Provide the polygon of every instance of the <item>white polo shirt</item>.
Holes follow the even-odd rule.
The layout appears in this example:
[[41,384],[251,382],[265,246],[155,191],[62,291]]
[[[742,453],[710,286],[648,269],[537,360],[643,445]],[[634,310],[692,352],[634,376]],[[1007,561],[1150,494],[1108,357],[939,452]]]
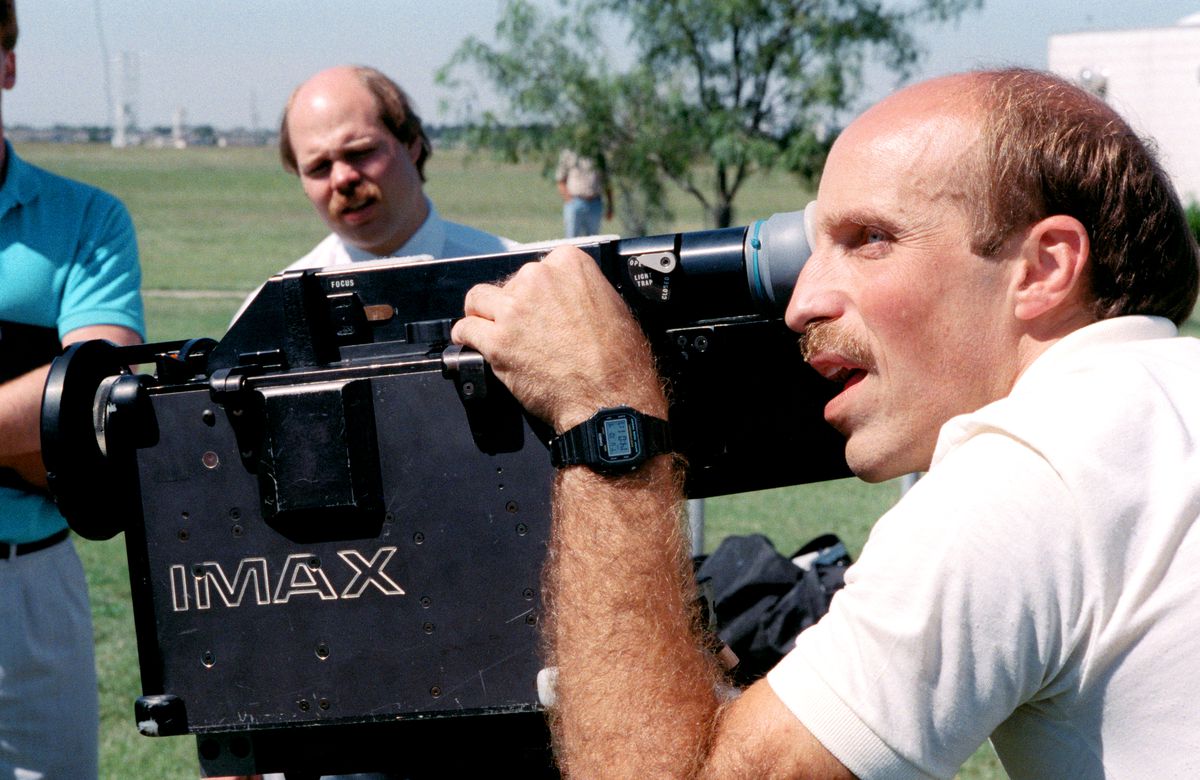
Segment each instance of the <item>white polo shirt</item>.
[[[431,202],[426,198],[429,210],[426,219],[410,239],[391,256],[405,258],[423,256],[438,259],[497,253],[509,251],[519,246],[517,242],[464,225],[442,219]],[[285,270],[320,268],[384,258],[348,244],[335,233],[331,233],[306,255],[288,266]]]
[[1200,777],[1200,522],[1200,340],[1178,337],[1172,322],[1153,317],[1121,317],[1089,325],[1054,344],[1023,373],[1009,397],[945,423],[928,473],[876,526],[825,619],[799,636],[796,648],[767,676],[772,689],[831,752],[861,778],[950,777],[989,735],[1011,778]]
[[[394,257],[404,259],[430,258],[437,259],[500,253],[514,250],[521,246],[518,242],[463,225],[443,220],[427,197],[429,211],[426,219],[409,240],[394,253]],[[347,243],[337,233],[331,233],[303,257],[287,266],[284,271],[322,268],[385,259]],[[230,322],[237,320],[262,289],[261,285],[252,293],[246,297]]]

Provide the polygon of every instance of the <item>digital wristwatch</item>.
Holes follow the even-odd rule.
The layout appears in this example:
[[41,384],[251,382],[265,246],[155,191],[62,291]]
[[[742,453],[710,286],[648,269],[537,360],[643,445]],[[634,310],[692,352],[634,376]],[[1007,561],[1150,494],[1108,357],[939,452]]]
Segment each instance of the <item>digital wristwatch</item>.
[[550,444],[551,462],[557,468],[576,465],[583,465],[602,475],[619,475],[634,471],[653,456],[673,451],[668,423],[664,420],[644,414],[630,407],[621,406],[600,410],[587,420],[555,437]]

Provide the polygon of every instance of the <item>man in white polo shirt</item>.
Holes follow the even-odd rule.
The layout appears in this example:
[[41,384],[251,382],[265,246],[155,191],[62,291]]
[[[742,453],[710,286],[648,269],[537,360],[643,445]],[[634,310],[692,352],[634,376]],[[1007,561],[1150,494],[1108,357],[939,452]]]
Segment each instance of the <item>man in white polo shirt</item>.
[[[312,250],[283,270],[312,269],[387,258],[422,256],[442,258],[505,252],[517,246],[517,242],[441,218],[423,189],[425,163],[431,153],[431,144],[403,89],[380,71],[366,66],[340,66],[321,71],[303,83],[290,96],[281,121],[279,154],[284,169],[298,176],[304,192],[331,233]],[[257,293],[246,298],[234,319],[238,318]]]
[[313,268],[392,256],[430,255],[437,258],[500,252],[512,247],[515,242],[442,219],[423,190],[424,166],[431,152],[430,142],[405,93],[393,81],[374,68],[345,65],[320,72],[302,84],[290,97],[281,123],[280,154],[284,168],[298,176],[305,193],[332,234],[289,268]]
[[[786,317],[812,366],[840,387],[824,416],[847,437],[847,462],[869,482],[927,470],[927,475],[880,520],[824,619],[798,636],[795,649],[768,675],[729,701],[717,664],[700,637],[681,515],[681,468],[670,452],[650,452],[635,470],[614,474],[600,459],[560,461],[550,559],[544,582],[549,663],[559,669],[553,724],[557,757],[568,775],[581,777],[948,778],[989,737],[1012,778],[1193,777],[1200,771],[1200,367],[1200,341],[1177,334],[1197,299],[1197,249],[1171,183],[1147,147],[1104,101],[1050,74],[1016,69],[956,75],[909,87],[870,109],[839,135],[822,175],[811,232],[814,251],[799,277]],[[614,407],[632,407],[622,418],[652,433],[668,407],[649,349],[621,299],[579,251],[562,247],[502,284],[473,287],[452,338],[479,349],[525,407],[567,438],[612,419]]]

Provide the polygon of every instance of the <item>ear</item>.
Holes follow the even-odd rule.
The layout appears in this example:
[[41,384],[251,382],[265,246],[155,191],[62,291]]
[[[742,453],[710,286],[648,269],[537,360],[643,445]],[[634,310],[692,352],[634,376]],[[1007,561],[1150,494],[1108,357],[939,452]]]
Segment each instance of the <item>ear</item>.
[[1040,220],[1031,227],[1021,247],[1015,291],[1015,315],[1022,320],[1032,320],[1065,304],[1073,305],[1077,302],[1081,305],[1086,292],[1086,271],[1090,256],[1090,243],[1086,229],[1076,218],[1065,215],[1053,215]]
[[411,162],[415,165],[420,158],[423,148],[423,140],[418,136],[411,141],[408,145],[407,148]]
[[16,66],[15,51],[12,51],[0,49],[3,53],[4,61],[4,75],[3,82],[0,87],[6,90],[10,90],[15,86],[16,74]]

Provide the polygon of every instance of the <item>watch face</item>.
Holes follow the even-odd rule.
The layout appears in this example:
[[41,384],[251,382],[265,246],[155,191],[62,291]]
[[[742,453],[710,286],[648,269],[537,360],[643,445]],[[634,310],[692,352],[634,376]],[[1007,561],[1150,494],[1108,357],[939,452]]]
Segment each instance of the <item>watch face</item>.
[[619,475],[636,470],[652,455],[671,451],[669,432],[665,421],[646,416],[632,408],[622,406],[602,409],[590,418],[557,436],[549,444],[552,464],[557,468],[568,466],[583,465],[600,474]]
[[636,462],[643,454],[636,420],[632,414],[625,412],[608,413],[603,419],[598,433],[599,445],[599,458],[606,463],[616,465],[631,464],[636,466]]
[[628,457],[633,452],[633,439],[630,422],[625,416],[613,419],[605,419],[603,427],[603,437],[606,448],[607,458],[614,459]]

